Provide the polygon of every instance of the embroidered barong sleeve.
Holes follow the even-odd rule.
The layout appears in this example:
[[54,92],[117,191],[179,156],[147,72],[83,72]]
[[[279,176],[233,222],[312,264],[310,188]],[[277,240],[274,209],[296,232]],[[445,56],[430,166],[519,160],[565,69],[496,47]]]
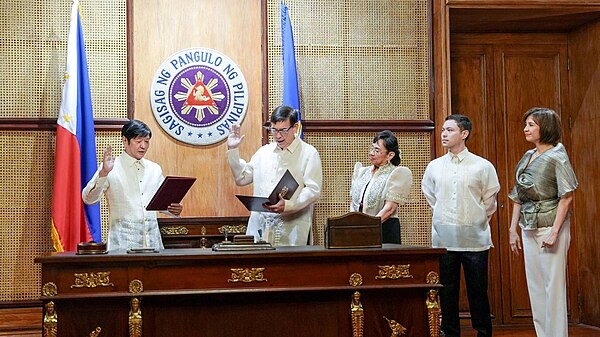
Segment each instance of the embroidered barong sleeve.
[[82,190],[82,199],[85,204],[91,205],[97,203],[106,190],[109,186],[107,176],[101,177],[99,175],[103,165],[100,165],[91,180],[87,183],[86,187]]
[[235,148],[227,151],[227,160],[233,174],[236,185],[240,186],[244,186],[249,184],[253,182],[253,174],[254,168],[252,164],[252,159],[250,163],[248,163],[240,158],[239,149]]
[[489,218],[494,214],[497,209],[497,201],[496,196],[500,189],[499,181],[493,165],[490,162],[486,167],[486,169],[482,171],[483,176],[481,181],[485,182],[482,192],[482,200],[485,206],[487,216]]
[[391,174],[388,181],[388,185],[385,197],[385,201],[391,201],[396,203],[399,205],[404,205],[408,200],[408,198],[412,184],[412,172],[406,167],[399,166],[395,168]]
[[435,190],[435,182],[432,175],[431,168],[431,164],[428,164],[422,179],[422,190],[427,201],[429,205],[432,210],[434,209],[436,203]]
[[322,167],[320,157],[317,151],[313,147],[311,150],[307,149],[309,152],[306,157],[307,161],[303,175],[303,185],[301,181],[299,188],[302,188],[297,198],[293,198],[289,200],[285,200],[285,206],[282,214],[286,215],[292,213],[302,210],[316,202],[320,197],[322,182]]
[[350,211],[353,212],[358,212],[359,210],[355,205],[353,194],[354,193],[360,193],[355,189],[361,188],[358,184],[358,182],[359,174],[364,165],[360,162],[355,163],[352,179],[350,193],[351,198],[350,207]]

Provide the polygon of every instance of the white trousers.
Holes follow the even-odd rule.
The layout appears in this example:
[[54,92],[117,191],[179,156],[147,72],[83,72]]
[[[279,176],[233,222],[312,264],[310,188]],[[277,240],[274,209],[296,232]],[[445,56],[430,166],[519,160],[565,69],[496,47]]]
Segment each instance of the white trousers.
[[522,231],[524,257],[526,276],[534,325],[537,337],[568,337],[566,277],[567,254],[570,242],[570,222],[567,217],[561,229],[556,242],[552,248],[541,248],[543,240],[547,238],[551,230],[551,227]]

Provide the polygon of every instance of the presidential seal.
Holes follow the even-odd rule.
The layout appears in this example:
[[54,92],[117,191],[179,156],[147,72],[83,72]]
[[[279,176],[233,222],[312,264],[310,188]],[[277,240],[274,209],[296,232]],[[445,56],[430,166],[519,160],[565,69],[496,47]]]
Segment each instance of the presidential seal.
[[204,48],[193,48],[180,51],[167,58],[160,66],[154,76],[151,88],[151,105],[155,119],[162,128],[172,137],[182,142],[194,145],[210,145],[225,139],[228,135],[231,124],[240,124],[246,114],[248,103],[248,90],[246,81],[240,69],[229,57],[215,50]]

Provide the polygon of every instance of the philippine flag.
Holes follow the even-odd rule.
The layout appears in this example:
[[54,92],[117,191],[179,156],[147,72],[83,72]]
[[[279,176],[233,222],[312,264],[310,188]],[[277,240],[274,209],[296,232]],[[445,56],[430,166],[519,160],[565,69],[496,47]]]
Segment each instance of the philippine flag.
[[303,140],[303,131],[301,119],[300,104],[300,97],[298,83],[293,32],[288,8],[285,2],[281,2],[280,8],[281,12],[281,25],[282,47],[283,85],[283,92],[282,103],[293,108],[298,111],[298,136]]
[[67,44],[67,56],[65,78],[60,109],[57,122],[55,165],[52,207],[52,225],[51,229],[53,244],[56,251],[76,251],[78,242],[86,241],[102,242],[101,233],[100,210],[99,203],[91,206],[83,204],[81,192],[83,188],[95,173],[97,163],[91,95],[83,34],[79,10],[79,1],[75,0],[72,7],[69,33]]

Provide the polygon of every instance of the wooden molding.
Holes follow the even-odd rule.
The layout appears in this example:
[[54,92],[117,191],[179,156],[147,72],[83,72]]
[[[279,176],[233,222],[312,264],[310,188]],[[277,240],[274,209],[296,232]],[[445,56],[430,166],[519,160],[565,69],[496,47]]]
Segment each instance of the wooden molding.
[[351,132],[354,131],[360,132],[365,131],[379,131],[387,129],[392,131],[415,132],[432,132],[434,128],[434,122],[431,120],[303,120],[302,125],[305,132],[314,132],[337,131]]
[[551,1],[545,0],[447,0],[446,5],[447,7],[458,8],[462,7],[463,8],[547,8],[555,7],[566,8],[575,8],[588,7],[591,9],[600,10],[600,1],[594,0],[555,0]]
[[[56,118],[0,118],[0,130],[56,130]],[[123,124],[127,122],[129,119],[117,118],[112,119],[95,119],[95,131],[114,130],[121,130]]]

